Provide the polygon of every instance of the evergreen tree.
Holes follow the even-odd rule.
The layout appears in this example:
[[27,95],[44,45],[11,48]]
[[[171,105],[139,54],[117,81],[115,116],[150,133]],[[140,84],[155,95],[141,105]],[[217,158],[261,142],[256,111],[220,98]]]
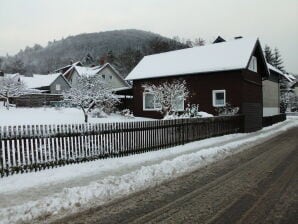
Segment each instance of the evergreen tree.
[[267,62],[272,65],[274,60],[271,48],[267,45],[265,45],[264,51],[265,57]]
[[274,50],[273,59],[273,63],[272,65],[278,69],[284,72],[285,72],[283,64],[283,61],[280,54],[278,49],[276,47]]

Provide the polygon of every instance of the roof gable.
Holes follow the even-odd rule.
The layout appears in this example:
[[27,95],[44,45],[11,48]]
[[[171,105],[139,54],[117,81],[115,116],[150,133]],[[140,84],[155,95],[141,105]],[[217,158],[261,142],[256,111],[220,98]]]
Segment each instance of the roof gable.
[[[247,69],[251,57],[256,49],[260,49],[260,45],[258,39],[249,39],[244,38],[240,39],[203,46],[168,52],[144,57],[141,61],[132,71],[127,77],[126,80],[146,79],[152,78],[200,73],[215,72],[232,70]],[[268,74],[269,74],[266,64],[264,65]],[[258,51],[263,55],[262,51]],[[261,59],[265,62],[265,59]]]

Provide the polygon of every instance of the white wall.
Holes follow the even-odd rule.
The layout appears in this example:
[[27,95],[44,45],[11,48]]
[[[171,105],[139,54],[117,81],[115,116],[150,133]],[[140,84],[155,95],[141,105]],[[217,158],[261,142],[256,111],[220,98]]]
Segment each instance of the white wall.
[[280,113],[280,108],[278,107],[264,107],[263,110],[263,115],[264,117],[269,116],[276,115]]

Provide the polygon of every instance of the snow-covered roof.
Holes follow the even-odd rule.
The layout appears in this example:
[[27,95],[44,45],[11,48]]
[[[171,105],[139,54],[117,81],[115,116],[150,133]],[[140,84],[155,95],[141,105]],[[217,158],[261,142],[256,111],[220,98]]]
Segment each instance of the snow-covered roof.
[[55,74],[51,74],[43,75],[35,74],[31,77],[21,76],[21,81],[23,81],[25,83],[26,87],[30,89],[42,87],[49,86],[62,74],[60,73],[53,73]]
[[69,64],[60,68],[56,69],[54,72],[54,73],[58,73],[58,72],[67,68],[72,68],[74,66],[78,66],[76,65],[81,64],[81,62],[79,61],[76,62],[72,64]]
[[144,57],[141,61],[126,78],[126,80],[131,80],[151,78],[190,74],[231,70],[243,69],[247,68],[250,59],[258,39],[254,38],[243,38],[219,43],[173,51],[165,53],[157,54]]
[[269,70],[271,70],[281,75],[284,75],[284,73],[280,70],[271,65],[272,64],[267,63],[267,68],[268,66]]
[[82,76],[92,76],[98,73],[101,69],[101,67],[100,66],[92,67],[91,67],[75,66],[74,67],[79,75]]

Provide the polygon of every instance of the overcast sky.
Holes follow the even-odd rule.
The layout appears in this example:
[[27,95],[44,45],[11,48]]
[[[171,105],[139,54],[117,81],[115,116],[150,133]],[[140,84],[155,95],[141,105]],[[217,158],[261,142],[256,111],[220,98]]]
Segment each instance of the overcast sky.
[[168,37],[179,36],[183,38],[192,38],[201,37],[211,42],[216,36],[220,35],[227,39],[241,35],[245,37],[259,37],[263,45],[267,44],[272,47],[278,47],[283,57],[286,69],[291,72],[298,73],[298,0],[0,0],[0,55],[14,54],[28,46],[32,46],[36,43],[45,46],[48,41],[81,33],[97,32],[101,31],[132,28],[155,32]]

